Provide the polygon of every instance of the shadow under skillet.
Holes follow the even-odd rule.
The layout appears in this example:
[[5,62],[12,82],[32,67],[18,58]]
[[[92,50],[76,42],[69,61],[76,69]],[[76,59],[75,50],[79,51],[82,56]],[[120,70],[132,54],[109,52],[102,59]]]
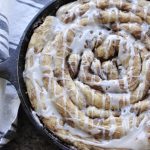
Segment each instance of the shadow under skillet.
[[53,143],[49,141],[39,134],[35,128],[31,123],[22,109],[21,107],[20,109],[18,119],[18,127],[17,132],[15,138],[4,147],[0,150],[59,150]]

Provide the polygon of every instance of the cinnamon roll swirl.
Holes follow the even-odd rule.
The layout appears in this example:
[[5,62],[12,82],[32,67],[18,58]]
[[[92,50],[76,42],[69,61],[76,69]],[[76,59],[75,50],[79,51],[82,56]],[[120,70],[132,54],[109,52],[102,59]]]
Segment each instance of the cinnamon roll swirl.
[[150,2],[143,0],[79,0],[63,6],[58,10],[56,16],[47,16],[43,24],[34,31],[27,50],[24,76],[30,101],[34,110],[39,117],[42,123],[60,139],[80,150],[103,150],[107,149],[116,150],[142,150],[146,150],[150,149],[150,96],[149,92],[150,82]]

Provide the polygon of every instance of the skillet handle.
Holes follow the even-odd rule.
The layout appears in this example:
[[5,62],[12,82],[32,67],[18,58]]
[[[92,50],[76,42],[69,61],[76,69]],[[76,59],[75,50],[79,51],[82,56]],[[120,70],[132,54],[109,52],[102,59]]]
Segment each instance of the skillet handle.
[[[6,60],[2,59],[4,58],[0,58],[2,60],[4,60],[4,61],[1,62],[0,65],[0,77],[5,79],[9,81],[14,85],[17,90],[18,88],[17,73],[17,64],[18,60],[17,56],[18,54],[18,50],[15,50],[10,52],[10,58],[9,56]],[[1,57],[1,54],[0,56]]]

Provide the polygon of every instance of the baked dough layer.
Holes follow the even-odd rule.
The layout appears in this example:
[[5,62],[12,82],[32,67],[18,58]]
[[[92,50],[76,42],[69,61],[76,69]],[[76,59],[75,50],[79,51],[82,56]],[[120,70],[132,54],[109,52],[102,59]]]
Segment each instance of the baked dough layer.
[[150,99],[149,95],[150,75],[150,2],[143,0],[79,0],[63,6],[57,11],[56,17],[52,16],[47,16],[42,24],[34,32],[32,36],[27,50],[24,76],[30,101],[34,110],[37,114],[42,122],[47,128],[64,141],[69,144],[80,150],[127,150],[131,149],[136,150],[145,150],[150,149]]

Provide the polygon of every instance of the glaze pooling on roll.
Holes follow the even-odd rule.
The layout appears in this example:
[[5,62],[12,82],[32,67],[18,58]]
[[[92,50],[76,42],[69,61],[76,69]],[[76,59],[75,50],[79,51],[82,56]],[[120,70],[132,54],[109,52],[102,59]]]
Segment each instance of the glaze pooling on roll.
[[150,117],[150,101],[149,97],[150,75],[150,48],[149,44],[150,40],[150,14],[149,10],[150,2],[143,0],[80,0],[63,6],[57,12],[56,17],[49,16],[45,19],[44,23],[35,30],[31,38],[26,56],[26,62],[25,66],[24,77],[27,87],[27,91],[32,105],[35,112],[39,117],[41,121],[49,130],[53,132],[61,139],[79,149],[83,149],[88,150],[92,149],[96,150],[103,149],[147,150],[150,146],[150,125],[149,121]]

